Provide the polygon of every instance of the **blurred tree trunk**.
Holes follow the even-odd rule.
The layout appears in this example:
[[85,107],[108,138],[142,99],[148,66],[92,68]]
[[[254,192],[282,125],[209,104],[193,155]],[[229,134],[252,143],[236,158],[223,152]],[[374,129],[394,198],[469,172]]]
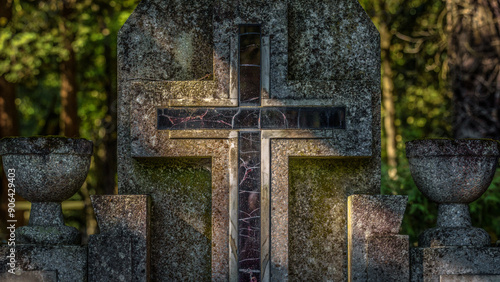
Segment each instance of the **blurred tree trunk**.
[[[8,81],[4,76],[0,76],[0,138],[8,136],[19,136],[19,129],[16,105],[15,102],[16,97],[15,84]],[[1,173],[2,177],[1,186],[0,218],[5,219],[7,218],[8,190],[8,182],[3,169]],[[12,1],[8,0],[0,0],[0,27],[5,27],[12,18]],[[20,212],[16,212],[17,226],[25,225],[24,222],[24,215]],[[1,221],[2,229],[1,233],[3,233],[5,221]],[[22,200],[22,198],[16,194],[16,200]]]
[[[15,102],[15,84],[10,82],[2,75],[0,78],[0,137],[11,136],[19,135],[18,128],[17,112]],[[0,0],[0,28],[4,28],[12,18],[12,0]]]
[[447,30],[449,37],[448,50],[451,84],[454,100],[455,115],[454,132],[455,138],[489,138],[500,139],[500,124],[499,120],[500,100],[500,12],[498,0],[447,0]]
[[384,128],[387,163],[389,168],[388,174],[391,179],[397,179],[397,148],[396,131],[395,118],[394,91],[393,74],[391,56],[391,43],[393,35],[390,29],[392,22],[387,12],[388,8],[388,4],[387,1],[373,1],[373,6],[374,14],[372,18],[378,27],[380,35],[381,58],[382,90],[383,124]]
[[57,96],[53,96],[49,106],[47,108],[45,116],[43,119],[44,120],[44,124],[42,128],[39,132],[39,135],[58,135],[61,130],[60,129],[60,116],[57,114],[56,109],[58,102]]
[[392,34],[390,32],[386,23],[380,23],[379,29],[381,40],[381,61],[382,73],[382,100],[384,111],[384,124],[386,144],[387,163],[389,167],[388,175],[391,179],[395,179],[397,175],[397,146],[396,137],[395,114],[395,110],[393,94],[394,89],[393,76],[391,65],[391,54],[390,50]]
[[63,47],[68,55],[67,59],[61,61],[60,66],[61,88],[60,92],[61,100],[61,112],[60,116],[61,120],[61,127],[63,134],[68,137],[78,137],[80,124],[78,115],[77,90],[77,86],[76,55],[72,45],[74,39],[74,35],[68,25],[72,18],[74,9],[75,1],[65,0],[61,4],[61,11],[60,30],[62,35]]
[[19,135],[19,131],[16,106],[15,101],[16,97],[15,92],[15,84],[11,83],[6,80],[4,76],[0,76],[0,136],[2,137],[11,136],[15,136]]

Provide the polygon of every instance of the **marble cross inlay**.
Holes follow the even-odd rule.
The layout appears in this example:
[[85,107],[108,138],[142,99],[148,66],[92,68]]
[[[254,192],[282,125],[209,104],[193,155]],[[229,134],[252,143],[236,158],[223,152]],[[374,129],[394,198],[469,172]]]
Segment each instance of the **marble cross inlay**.
[[261,43],[261,36],[260,25],[241,25],[239,29],[238,94],[238,107],[173,107],[157,109],[157,130],[232,130],[238,132],[238,256],[238,281],[261,281],[261,148],[268,145],[261,142],[261,130],[302,130],[345,129],[345,107],[261,107],[261,78],[262,74]]

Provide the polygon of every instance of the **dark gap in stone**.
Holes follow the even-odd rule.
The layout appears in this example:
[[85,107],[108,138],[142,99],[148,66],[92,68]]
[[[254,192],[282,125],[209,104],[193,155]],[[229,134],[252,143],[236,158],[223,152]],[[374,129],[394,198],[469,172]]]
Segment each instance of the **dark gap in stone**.
[[240,106],[260,106],[261,70],[260,66],[261,64],[261,42],[260,25],[240,25],[239,30],[240,31],[239,38],[239,98]]

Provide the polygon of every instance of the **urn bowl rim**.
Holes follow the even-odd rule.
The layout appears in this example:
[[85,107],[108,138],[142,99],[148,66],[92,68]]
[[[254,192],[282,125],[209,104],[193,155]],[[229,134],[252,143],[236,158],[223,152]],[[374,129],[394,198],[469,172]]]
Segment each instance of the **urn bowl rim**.
[[499,142],[491,139],[420,139],[406,142],[406,154],[408,158],[414,158],[436,156],[489,156],[496,157],[500,156]]
[[62,136],[34,136],[30,137],[5,137],[0,140],[0,156],[6,155],[27,154],[64,154],[87,155],[92,155],[93,149],[93,142],[83,138],[70,138]]

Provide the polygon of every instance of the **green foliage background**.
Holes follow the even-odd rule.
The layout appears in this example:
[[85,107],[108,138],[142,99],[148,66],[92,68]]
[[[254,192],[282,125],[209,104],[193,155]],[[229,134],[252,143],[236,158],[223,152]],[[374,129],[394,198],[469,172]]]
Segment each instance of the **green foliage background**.
[[[436,206],[425,199],[415,186],[411,178],[404,151],[404,142],[419,138],[452,137],[452,109],[450,89],[447,81],[446,46],[446,4],[440,0],[359,0],[377,27],[386,26],[390,32],[390,59],[394,85],[393,98],[395,102],[398,158],[397,177],[393,179],[389,178],[385,149],[385,131],[382,132],[382,194],[408,194],[409,201],[401,233],[410,235],[413,243],[420,232],[434,225],[437,211]],[[16,104],[19,113],[21,134],[26,136],[39,134],[51,128],[58,128],[60,108],[60,84],[58,63],[68,57],[63,48],[59,24],[62,19],[58,12],[58,1],[13,0],[13,19],[0,30],[0,73],[9,81],[17,84]],[[93,140],[96,145],[94,160],[101,158],[104,153],[98,145],[110,129],[116,133],[116,122],[109,115],[106,102],[110,89],[105,88],[104,82],[111,80],[114,86],[110,91],[116,91],[116,66],[113,73],[107,72],[106,64],[115,64],[117,32],[138,4],[139,0],[116,0],[112,1],[82,0],[77,2],[77,11],[71,19],[70,27],[75,36],[73,47],[77,53],[78,69],[80,132],[82,137]],[[500,206],[500,174],[497,173],[492,185],[482,198],[471,205],[473,224],[486,229],[495,241],[500,233],[500,212],[495,208]],[[97,184],[95,164],[93,165],[86,183],[82,189],[85,193],[80,192],[71,199],[85,201],[86,194],[98,194],[102,192]],[[85,214],[78,210],[65,211],[67,223],[86,231]],[[105,46],[111,47],[111,54],[105,54]]]
[[[386,151],[385,127],[382,127],[382,181],[381,193],[408,195],[408,204],[400,233],[410,235],[411,243],[416,244],[418,235],[426,229],[436,225],[437,205],[427,200],[416,187],[411,177],[405,153],[405,142],[423,138],[452,138],[453,109],[451,92],[448,80],[446,20],[446,2],[430,0],[359,0],[379,30],[384,26],[390,31],[390,59],[394,85],[393,98],[395,105],[395,118],[398,162],[397,175],[394,179],[389,178]],[[500,233],[500,214],[497,210],[500,205],[500,170],[497,169],[495,177],[487,192],[470,206],[473,225],[483,228],[491,235],[493,242],[497,241]],[[382,107],[382,119],[385,119],[385,109]],[[382,56],[382,60],[388,59]]]

